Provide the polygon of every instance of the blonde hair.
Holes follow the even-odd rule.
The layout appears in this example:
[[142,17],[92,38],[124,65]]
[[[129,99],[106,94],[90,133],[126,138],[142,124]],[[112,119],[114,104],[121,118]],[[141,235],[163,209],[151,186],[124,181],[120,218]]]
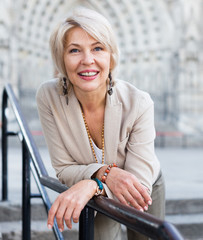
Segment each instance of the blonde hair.
[[110,24],[107,19],[96,11],[85,8],[78,8],[73,11],[71,15],[67,16],[63,21],[58,24],[52,33],[50,37],[50,44],[52,59],[58,76],[61,80],[63,77],[68,78],[65,67],[63,55],[64,55],[65,44],[65,40],[67,36],[68,32],[71,28],[79,26],[80,27],[106,47],[109,51],[111,55],[111,64],[112,68],[111,69],[112,75],[114,74],[116,66],[118,65],[119,54],[118,47],[112,28]]

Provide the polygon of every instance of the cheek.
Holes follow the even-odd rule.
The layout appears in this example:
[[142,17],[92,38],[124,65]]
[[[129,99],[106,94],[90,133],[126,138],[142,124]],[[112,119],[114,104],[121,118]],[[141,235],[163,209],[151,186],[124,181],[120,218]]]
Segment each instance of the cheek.
[[102,63],[103,67],[106,71],[110,71],[108,70],[111,69],[111,59],[110,55],[108,55],[102,58]]
[[72,59],[66,58],[64,60],[65,66],[67,73],[75,71],[77,65]]

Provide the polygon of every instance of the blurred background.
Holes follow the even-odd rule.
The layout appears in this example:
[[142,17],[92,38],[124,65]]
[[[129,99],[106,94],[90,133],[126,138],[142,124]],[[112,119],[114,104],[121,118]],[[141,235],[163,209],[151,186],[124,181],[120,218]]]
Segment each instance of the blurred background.
[[[35,95],[38,87],[43,81],[53,78],[54,72],[49,50],[49,36],[55,24],[73,8],[77,6],[83,6],[94,9],[103,14],[112,24],[118,41],[121,55],[117,77],[130,82],[140,89],[149,92],[155,104],[155,122],[157,134],[156,143],[156,149],[166,181],[166,219],[177,226],[186,239],[203,240],[203,230],[203,123],[203,26],[202,22],[203,10],[203,0],[0,0],[0,93],[5,83],[11,83],[22,107],[23,112],[41,153],[43,160],[50,175],[55,177],[41,130],[36,107]],[[19,207],[15,207],[21,202],[21,150],[16,140],[12,139],[8,141],[11,148],[9,154],[9,203],[0,206],[0,222],[0,239],[19,239],[19,225],[20,217],[12,218],[16,212],[20,215]],[[39,219],[42,209],[35,206],[35,221],[44,221],[32,226],[35,232],[44,231],[45,235],[36,235],[36,239],[51,239],[46,230],[46,215]],[[12,110],[9,114],[11,130],[18,128]],[[1,232],[8,237],[1,238]],[[51,192],[51,200],[56,197]],[[32,189],[36,190],[35,184]]]
[[1,11],[0,18],[0,88],[2,88],[5,82],[10,82],[18,95],[32,130],[39,130],[39,126],[36,113],[35,92],[40,83],[53,77],[53,71],[48,44],[50,33],[56,23],[71,9],[79,5],[95,9],[107,17],[113,26],[117,37],[121,53],[120,64],[118,71],[118,78],[131,82],[137,87],[150,93],[155,103],[155,120],[157,132],[157,145],[203,146],[203,80],[203,27],[202,23],[203,5],[203,0],[110,0],[57,0],[53,1],[49,0],[14,0],[0,0],[0,7]]

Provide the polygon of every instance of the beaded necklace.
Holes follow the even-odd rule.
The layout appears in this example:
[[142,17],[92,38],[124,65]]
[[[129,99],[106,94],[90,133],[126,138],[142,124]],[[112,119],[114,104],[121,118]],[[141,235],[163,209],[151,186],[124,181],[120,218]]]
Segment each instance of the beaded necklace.
[[[91,136],[89,130],[84,114],[82,110],[82,107],[81,109],[82,115],[84,122],[85,126],[88,136],[89,141],[93,154],[93,155],[95,159],[96,163],[98,163],[98,162],[94,149],[92,142]],[[104,164],[104,124],[103,124],[101,137],[102,141],[102,164]]]

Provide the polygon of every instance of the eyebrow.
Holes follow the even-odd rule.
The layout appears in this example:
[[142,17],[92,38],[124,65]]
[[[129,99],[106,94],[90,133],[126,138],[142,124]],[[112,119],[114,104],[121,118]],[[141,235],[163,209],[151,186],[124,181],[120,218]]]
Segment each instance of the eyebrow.
[[[68,49],[71,45],[72,46],[80,47],[82,45],[75,43],[71,43],[67,46]],[[92,46],[96,45],[99,44],[103,45],[99,42],[95,42],[90,45]]]

